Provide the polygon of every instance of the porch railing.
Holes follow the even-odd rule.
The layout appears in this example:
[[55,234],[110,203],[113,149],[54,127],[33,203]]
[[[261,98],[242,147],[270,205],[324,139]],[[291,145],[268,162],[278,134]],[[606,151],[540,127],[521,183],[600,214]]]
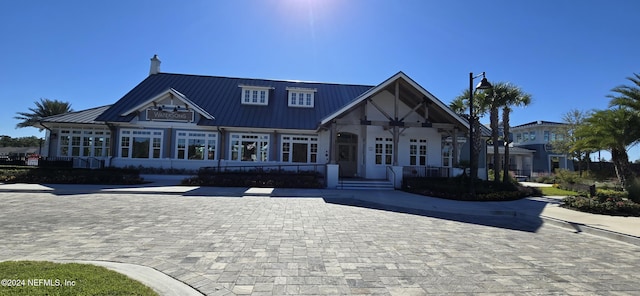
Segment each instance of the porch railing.
[[38,166],[43,167],[55,167],[72,168],[73,166],[73,158],[71,157],[60,157],[51,156],[47,157],[44,157],[38,161]]
[[326,173],[326,165],[324,164],[254,164],[249,165],[226,166],[217,166],[203,167],[199,169],[202,170],[213,173],[226,172],[238,172],[261,171],[267,172],[272,171],[287,171],[299,173],[300,172],[306,172],[313,171],[318,173],[325,177]]
[[392,166],[387,166],[386,169],[386,178],[387,180],[392,182],[394,188],[396,188],[396,174]]
[[447,177],[451,176],[451,168],[447,167],[423,166],[403,166],[403,177]]
[[82,168],[97,169],[104,168],[105,163],[105,159],[99,159],[94,157],[82,158],[78,157],[74,157],[73,160],[73,167],[76,168]]

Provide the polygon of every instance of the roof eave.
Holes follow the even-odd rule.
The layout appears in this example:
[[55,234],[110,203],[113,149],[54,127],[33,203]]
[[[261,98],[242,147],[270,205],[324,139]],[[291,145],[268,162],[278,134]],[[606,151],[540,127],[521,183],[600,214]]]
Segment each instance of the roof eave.
[[140,104],[137,105],[120,114],[120,116],[126,116],[163,97],[169,93],[177,97],[184,102],[190,106],[204,117],[208,119],[214,120],[216,118],[209,113],[194,103],[183,94],[172,88],[170,88],[149,99]]
[[430,99],[434,103],[457,121],[461,125],[468,129],[469,129],[469,123],[459,115],[454,112],[440,100],[417,83],[402,71],[397,73],[376,86],[370,89],[353,100],[353,101],[337,111],[322,119],[318,127],[319,130],[333,119],[359,104],[368,97],[377,93],[385,88],[391,83],[397,79],[402,78],[414,88]]

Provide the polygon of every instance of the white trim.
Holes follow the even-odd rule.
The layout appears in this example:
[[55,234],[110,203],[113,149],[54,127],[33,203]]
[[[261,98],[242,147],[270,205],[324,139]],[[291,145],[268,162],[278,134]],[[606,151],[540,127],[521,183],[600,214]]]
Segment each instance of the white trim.
[[261,86],[251,85],[243,84],[239,84],[238,87],[243,88],[256,89],[267,90],[271,90],[275,89],[275,87],[267,86]]
[[[193,130],[177,130],[176,132],[174,149],[173,152],[173,158],[179,160],[217,160],[218,136],[218,132],[213,131]],[[202,159],[195,159],[189,158],[189,140],[202,140],[203,144]],[[179,148],[180,140],[184,140],[184,154],[182,158],[178,157],[179,152]],[[209,152],[212,152],[213,154],[211,158],[209,156]],[[213,145],[210,145],[209,141],[213,141]],[[214,151],[210,151],[212,146]],[[183,133],[185,135],[180,135]]]
[[[241,133],[233,132],[229,134],[228,160],[236,162],[265,162],[269,161],[270,156],[271,134],[253,133]],[[244,143],[252,142],[252,141],[256,143],[249,143],[249,145],[255,145],[251,148],[256,150],[254,154],[250,154],[251,159],[242,159],[244,152]],[[234,159],[234,147],[236,150],[236,159]],[[263,142],[267,142],[263,146]],[[239,143],[234,143],[235,140]]]
[[[150,129],[120,129],[118,136],[118,149],[116,155],[121,158],[132,159],[162,159],[164,151],[164,130]],[[149,149],[147,157],[133,158],[134,139],[138,137],[139,138],[149,138]],[[159,146],[159,150],[158,157],[154,157],[154,139],[160,139]],[[128,137],[128,145],[124,147],[123,146],[122,140],[124,137]],[[123,148],[126,148],[127,148],[127,155],[122,155]],[[136,136],[137,133],[140,136]],[[140,134],[144,132],[145,134]],[[147,132],[150,134],[146,134]]]
[[[383,136],[375,137],[374,143],[374,166],[389,166],[393,164],[393,158],[394,146],[393,139],[386,136],[382,137]],[[378,163],[378,156],[380,156],[380,163]],[[377,146],[380,145],[380,147]]]
[[[60,128],[55,130],[58,134],[56,155],[62,157],[87,157],[104,158],[109,157],[112,152],[110,150],[111,133],[109,129],[71,128]],[[100,137],[102,145],[96,145],[96,139]],[[95,155],[96,149],[100,149],[102,155]],[[67,148],[67,155],[62,155],[63,148]],[[63,146],[64,138],[68,136],[68,142]],[[74,145],[74,137],[79,138],[76,146]],[[74,155],[74,148],[77,148],[77,155]],[[88,150],[88,155],[85,154],[87,148]]]
[[[318,163],[319,141],[319,137],[315,135],[304,135],[282,134],[280,138],[280,161],[287,163],[304,163],[313,164]],[[307,158],[305,162],[293,162],[294,144],[307,144],[307,150],[305,154]],[[288,151],[285,151],[285,144],[288,144]],[[313,155],[315,155],[315,162],[311,160]],[[312,148],[315,143],[315,153]],[[286,161],[285,159],[285,153],[288,153]]]
[[286,87],[285,90],[290,91],[294,91],[311,92],[317,92],[317,88],[312,88],[294,87]]
[[396,80],[402,78],[413,87],[435,104],[459,122],[460,124],[468,129],[469,125],[468,121],[454,112],[447,106],[433,95],[401,71],[376,86],[370,89],[359,96],[350,103],[342,108],[326,117],[320,122],[320,126],[323,126],[335,118],[357,105],[369,97],[379,92],[388,86]]
[[[409,159],[409,166],[428,166],[428,140],[425,138],[421,138],[411,137],[408,144],[409,152],[408,151]],[[411,164],[412,158],[415,157],[415,164]],[[424,164],[421,163],[421,158],[425,159],[424,160]],[[415,146],[415,151],[412,151],[412,146]]]
[[148,106],[153,104],[153,102],[157,101],[162,99],[169,94],[173,95],[180,100],[185,104],[186,108],[191,108],[207,119],[215,119],[213,116],[190,100],[183,94],[172,88],[167,89],[169,90],[164,91],[159,94],[140,104],[120,114],[120,116],[126,116],[136,111],[144,109]]
[[[268,106],[269,102],[269,98],[270,90],[274,88],[272,87],[256,86],[240,85],[239,86],[241,89],[241,96],[240,100],[242,105]],[[249,96],[247,99],[246,94],[248,92]],[[263,101],[262,94],[264,94],[264,103]]]
[[[303,108],[313,108],[315,104],[315,91],[306,90],[300,89],[292,89],[288,91],[287,99],[288,107]],[[303,96],[302,100],[302,104],[300,104],[300,98],[301,94]],[[294,99],[294,95],[298,95],[295,97]]]

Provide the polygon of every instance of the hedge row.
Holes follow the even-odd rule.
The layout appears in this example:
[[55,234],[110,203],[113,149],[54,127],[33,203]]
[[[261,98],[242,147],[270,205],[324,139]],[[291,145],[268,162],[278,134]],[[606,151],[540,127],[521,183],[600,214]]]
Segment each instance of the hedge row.
[[540,196],[541,192],[535,188],[520,186],[514,183],[507,183],[478,180],[474,181],[474,189],[475,195],[470,194],[470,179],[465,177],[447,178],[422,178],[417,177],[413,178],[406,178],[403,182],[403,190],[409,192],[427,196],[456,200],[473,201],[504,201],[515,200],[530,196]]
[[53,168],[45,168],[3,167],[0,170],[0,182],[5,183],[63,184],[101,184],[116,185],[139,184],[144,182],[140,176],[138,170],[115,168],[93,169]]
[[188,178],[182,181],[182,185],[208,186],[225,187],[257,187],[280,188],[324,188],[323,180],[321,175],[315,172],[299,172],[277,171],[256,171],[234,172],[216,172],[216,173],[200,171],[197,177]]
[[608,197],[601,195],[592,198],[581,196],[566,197],[563,201],[563,207],[573,209],[584,212],[599,214],[619,216],[633,216],[640,217],[640,204],[618,196]]

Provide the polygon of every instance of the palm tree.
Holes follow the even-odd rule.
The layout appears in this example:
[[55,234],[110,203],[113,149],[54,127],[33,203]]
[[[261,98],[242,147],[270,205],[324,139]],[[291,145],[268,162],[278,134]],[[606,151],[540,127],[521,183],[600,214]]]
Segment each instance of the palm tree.
[[574,151],[585,150],[610,150],[617,178],[624,189],[633,176],[633,173],[630,168],[627,151],[627,147],[637,143],[640,138],[640,129],[636,128],[640,125],[640,114],[627,108],[617,107],[619,108],[596,111],[586,118],[583,125],[578,126],[575,132],[578,139],[573,149]]
[[510,167],[509,160],[509,145],[510,123],[510,113],[513,107],[528,106],[531,102],[531,95],[525,92],[519,87],[506,82],[505,85],[501,87],[500,92],[496,94],[499,98],[500,106],[502,106],[503,136],[505,141],[504,163],[503,182],[505,183],[510,182],[509,167]]
[[15,116],[14,119],[23,120],[15,126],[17,128],[21,128],[33,126],[38,123],[41,119],[46,117],[65,113],[72,112],[71,105],[70,103],[56,100],[52,100],[44,98],[41,98],[39,102],[37,101],[35,102],[36,108],[29,108],[30,113],[28,112],[17,112],[18,116]]
[[506,104],[506,94],[508,93],[510,85],[504,82],[500,82],[496,83],[492,83],[493,87],[487,90],[487,94],[489,106],[490,120],[490,126],[492,134],[493,150],[493,161],[494,167],[493,171],[494,175],[494,182],[500,182],[500,157],[498,143],[500,137],[498,128],[499,126],[499,114],[500,108]]
[[615,87],[611,91],[616,93],[619,95],[608,95],[607,97],[611,98],[609,106],[619,106],[628,107],[640,113],[640,74],[634,74],[635,77],[628,77],[627,79],[633,82],[634,86],[623,85]]
[[[486,92],[481,92],[474,95],[474,118],[470,120],[470,128],[472,128],[478,136],[474,137],[474,143],[470,143],[470,148],[474,156],[474,163],[470,163],[471,176],[478,176],[472,171],[477,170],[479,157],[479,152],[482,145],[482,138],[480,133],[481,129],[479,118],[488,112],[490,104],[490,100]],[[469,100],[470,94],[468,89],[466,89],[450,103],[449,106],[454,112],[469,120],[469,115],[467,111],[469,107]]]

